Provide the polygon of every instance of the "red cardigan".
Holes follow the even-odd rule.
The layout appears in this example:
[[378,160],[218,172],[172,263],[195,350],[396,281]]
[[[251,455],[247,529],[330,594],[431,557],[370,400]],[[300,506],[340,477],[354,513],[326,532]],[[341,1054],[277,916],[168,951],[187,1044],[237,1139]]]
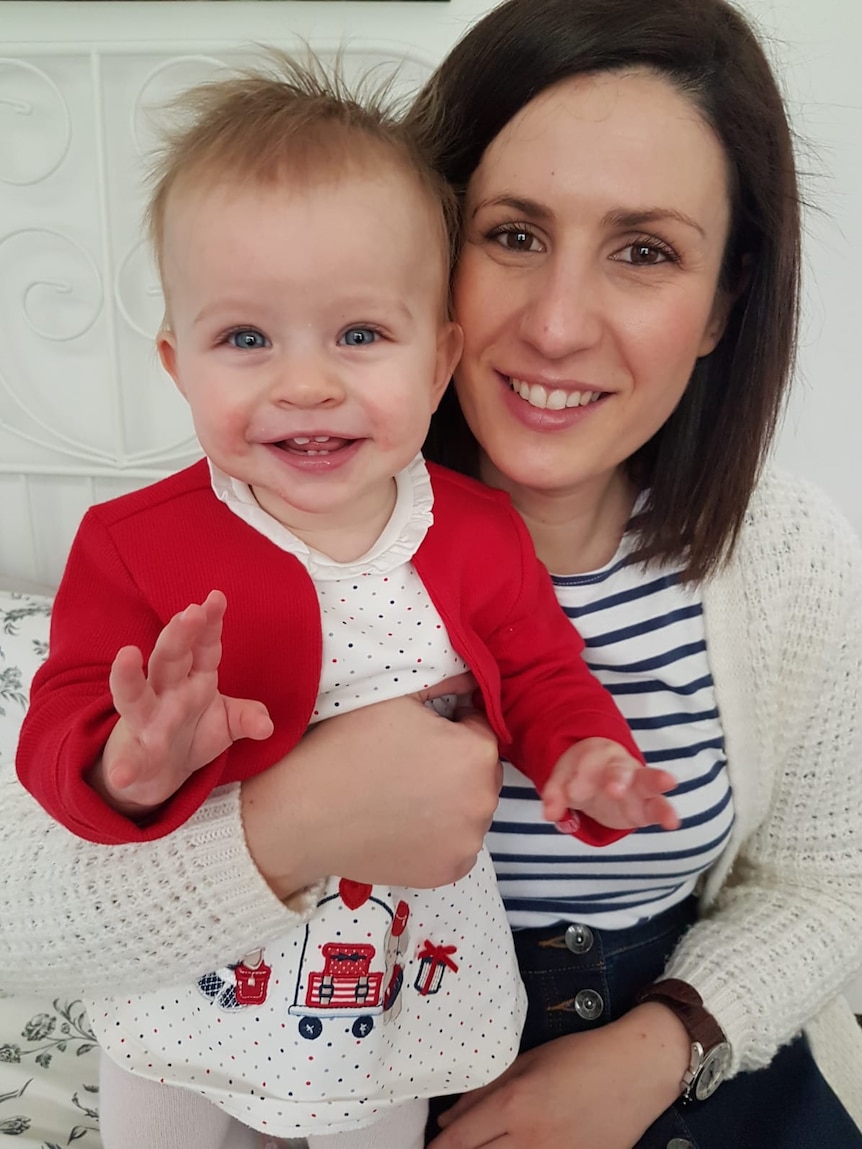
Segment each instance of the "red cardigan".
[[[242,521],[214,496],[205,459],[159,483],[89,509],[76,535],[52,612],[49,658],[35,676],[17,753],[20,780],[49,813],[80,837],[107,844],[144,841],[166,835],[189,818],[216,785],[248,778],[275,763],[294,747],[307,728],[317,695],[322,654],[320,616],[315,587],[301,563]],[[529,535],[506,495],[429,464],[434,494],[434,522],[412,561],[443,621],[453,646],[471,668],[502,752],[541,788],[562,752],[582,737],[601,736],[616,740],[643,760],[615,703],[585,666],[582,640],[559,608],[549,576],[536,557]],[[168,618],[194,601],[200,602],[213,587],[227,596],[219,686],[225,694],[260,699],[268,708],[276,730],[266,742],[242,740],[188,779],[179,792],[143,826],[110,809],[84,780],[117,719],[108,685],[109,668],[121,645],[138,645],[147,657]],[[593,844],[605,844],[625,835],[582,817],[578,837]]]

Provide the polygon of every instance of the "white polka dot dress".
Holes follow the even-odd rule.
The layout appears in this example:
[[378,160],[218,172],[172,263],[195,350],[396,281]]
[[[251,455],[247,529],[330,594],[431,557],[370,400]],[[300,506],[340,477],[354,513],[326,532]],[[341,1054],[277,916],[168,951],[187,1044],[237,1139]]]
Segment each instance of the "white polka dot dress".
[[[287,936],[202,975],[195,984],[91,1004],[91,1021],[106,1052],[118,1064],[138,1074],[200,1092],[241,1121],[273,1136],[286,1137],[355,1129],[407,1100],[472,1089],[497,1077],[516,1056],[526,1005],[508,926],[488,855],[483,852],[472,872],[458,883],[431,891],[366,885],[342,878],[330,878],[314,916]],[[323,635],[323,663],[315,720],[430,686],[465,668],[410,560],[431,522],[432,494],[424,463],[418,458],[399,478],[398,497],[391,521],[368,556],[345,567],[312,552],[259,509],[249,492],[213,470],[215,492],[252,525],[297,554],[306,562],[319,594]]]
[[323,663],[318,701],[314,711],[314,720],[326,718],[343,711],[426,688],[468,668],[462,659],[452,650],[441,619],[413,565],[405,562],[388,574],[366,575],[317,583],[323,630]]

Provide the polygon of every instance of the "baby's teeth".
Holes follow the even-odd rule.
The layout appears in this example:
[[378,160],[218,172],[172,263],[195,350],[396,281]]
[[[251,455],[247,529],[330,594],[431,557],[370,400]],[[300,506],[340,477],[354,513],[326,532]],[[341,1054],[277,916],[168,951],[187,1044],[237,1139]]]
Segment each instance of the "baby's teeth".
[[326,442],[331,437],[327,435],[322,436],[315,436],[313,441],[320,443]]
[[302,446],[307,444],[311,441],[310,438],[304,437],[294,437],[291,441],[296,444]]

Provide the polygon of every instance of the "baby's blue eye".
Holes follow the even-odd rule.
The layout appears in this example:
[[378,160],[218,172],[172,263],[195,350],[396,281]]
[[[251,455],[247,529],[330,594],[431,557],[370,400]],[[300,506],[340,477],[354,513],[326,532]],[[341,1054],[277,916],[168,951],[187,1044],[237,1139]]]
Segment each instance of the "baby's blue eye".
[[257,329],[249,328],[240,328],[229,333],[226,340],[230,345],[243,350],[253,350],[265,348],[270,345],[266,336]]
[[373,343],[377,339],[377,334],[373,329],[366,327],[353,327],[344,332],[340,340],[345,346],[358,347]]

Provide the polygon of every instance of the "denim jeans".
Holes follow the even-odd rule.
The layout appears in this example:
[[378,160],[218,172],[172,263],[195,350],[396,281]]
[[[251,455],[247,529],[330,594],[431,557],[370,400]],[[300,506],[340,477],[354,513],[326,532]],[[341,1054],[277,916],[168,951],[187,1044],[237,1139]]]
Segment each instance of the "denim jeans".
[[[570,929],[568,946],[564,926],[515,932],[515,945],[530,1004],[521,1047],[525,1051],[565,1034],[583,1032],[620,1017],[632,1007],[639,990],[661,976],[667,959],[696,916],[695,899],[690,900],[643,924],[625,930]],[[803,1036],[779,1051],[769,1067],[752,1073],[742,1073],[722,1085],[706,1103],[674,1104],[647,1130],[634,1149],[862,1149],[862,1135],[819,1072]],[[560,1149],[578,1149],[576,1126]]]

